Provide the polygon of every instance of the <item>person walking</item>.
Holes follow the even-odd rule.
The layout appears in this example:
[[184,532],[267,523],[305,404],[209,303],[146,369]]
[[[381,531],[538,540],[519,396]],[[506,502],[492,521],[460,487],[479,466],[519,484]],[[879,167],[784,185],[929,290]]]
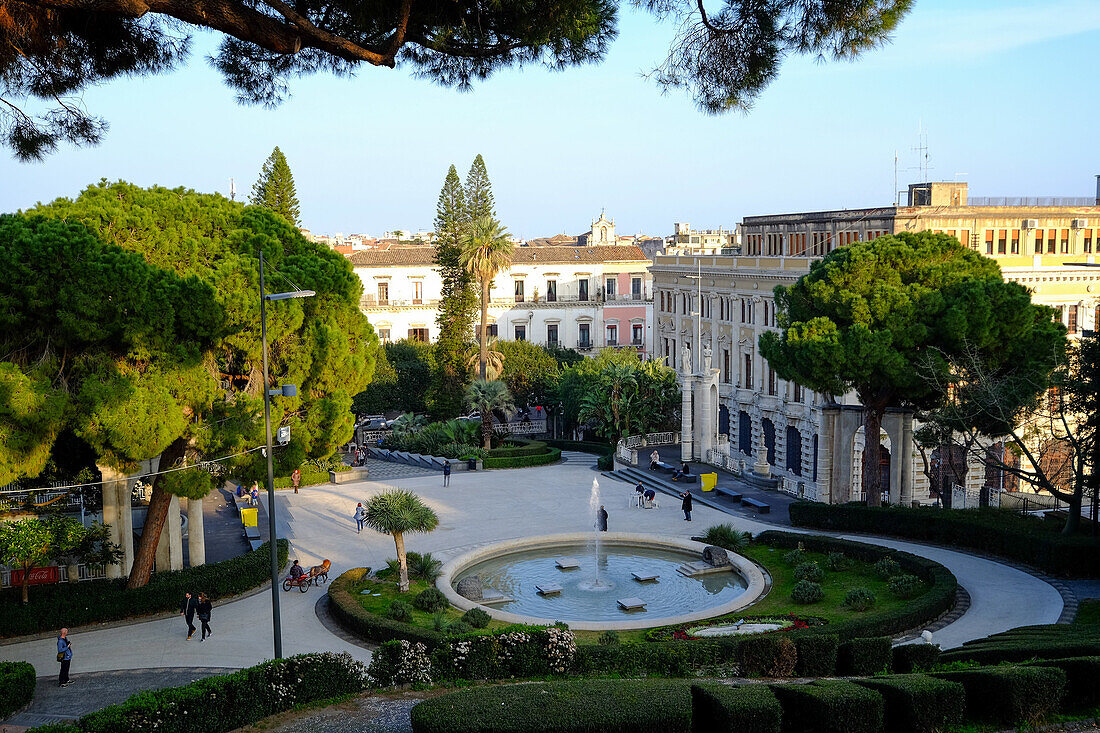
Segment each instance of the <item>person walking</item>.
[[367,512],[362,503],[358,503],[357,507],[353,516],[357,523],[357,534],[361,532],[364,526],[365,520],[367,516]]
[[301,480],[301,472],[299,468],[295,468],[291,475],[291,480],[295,495],[298,494]]
[[606,532],[608,528],[608,513],[603,505],[600,505],[597,515],[596,527],[600,531]]
[[443,469],[443,486],[448,488],[451,474],[451,465],[449,461],[444,464]]
[[195,613],[197,609],[198,601],[190,592],[186,592],[183,600],[180,606],[180,615],[184,616],[187,624],[188,630],[187,640],[191,639],[196,628],[193,623]]
[[57,660],[61,663],[58,681],[59,687],[64,687],[73,684],[69,677],[69,673],[72,656],[72,646],[67,637],[68,632],[68,628],[61,628],[57,640]]
[[197,612],[201,625],[200,643],[205,641],[206,636],[212,636],[212,631],[210,624],[212,608],[212,604],[208,596],[204,593],[200,593],[198,597]]
[[254,481],[249,494],[250,505],[255,507],[258,503],[259,491],[259,486],[258,481]]
[[692,496],[688,490],[680,494],[682,498],[682,509],[685,515],[685,521],[691,521],[692,501],[693,501]]

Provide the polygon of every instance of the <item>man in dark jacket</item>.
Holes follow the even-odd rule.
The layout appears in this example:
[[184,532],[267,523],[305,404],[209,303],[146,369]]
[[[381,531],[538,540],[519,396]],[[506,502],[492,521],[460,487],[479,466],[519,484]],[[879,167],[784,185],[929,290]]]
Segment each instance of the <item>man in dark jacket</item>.
[[680,494],[682,498],[682,509],[685,515],[685,521],[691,521],[692,501],[692,496],[688,490]]
[[193,623],[194,616],[198,605],[198,600],[192,596],[191,592],[187,592],[180,606],[180,614],[185,617],[188,628],[188,634],[187,639],[190,640],[193,634],[196,629]]
[[73,654],[71,644],[67,637],[68,633],[68,628],[61,628],[57,641],[57,652],[60,664],[59,682],[59,686],[63,687],[72,684],[69,675],[70,666]]
[[608,514],[604,506],[601,504],[597,513],[597,519],[596,526],[599,531],[607,531]]

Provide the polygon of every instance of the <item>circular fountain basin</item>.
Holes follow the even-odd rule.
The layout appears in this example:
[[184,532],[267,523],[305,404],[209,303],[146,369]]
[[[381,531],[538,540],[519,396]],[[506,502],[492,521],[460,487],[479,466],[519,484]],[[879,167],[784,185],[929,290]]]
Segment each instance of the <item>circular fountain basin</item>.
[[[506,622],[547,625],[561,620],[575,630],[593,630],[645,628],[700,620],[740,610],[756,601],[766,590],[766,580],[760,568],[744,557],[730,554],[731,568],[692,577],[685,576],[676,570],[685,563],[701,561],[704,544],[677,538],[629,533],[601,533],[598,561],[589,532],[535,537],[503,542],[474,550],[445,564],[437,585],[453,605],[464,610],[480,606],[493,617]],[[504,603],[480,604],[460,596],[454,588],[460,580],[478,574],[484,587],[499,591],[512,600]],[[639,598],[645,603],[645,610],[623,610],[617,600]],[[562,570],[555,565],[557,559],[567,557],[577,560],[579,567]],[[562,591],[541,595],[535,586],[559,585]],[[640,583],[632,576],[636,572],[642,575],[657,574],[658,580]]]

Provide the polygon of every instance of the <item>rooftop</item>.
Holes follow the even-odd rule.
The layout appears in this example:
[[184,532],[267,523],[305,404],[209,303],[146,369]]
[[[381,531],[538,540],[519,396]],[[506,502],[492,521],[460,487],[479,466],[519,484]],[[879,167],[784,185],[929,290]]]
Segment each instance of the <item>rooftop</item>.
[[[613,262],[647,262],[648,258],[637,245],[599,245],[588,247],[551,246],[518,247],[513,250],[512,265],[589,263],[594,264]],[[434,265],[435,248],[430,246],[420,246],[377,250],[357,251],[347,257],[354,267],[372,267]]]

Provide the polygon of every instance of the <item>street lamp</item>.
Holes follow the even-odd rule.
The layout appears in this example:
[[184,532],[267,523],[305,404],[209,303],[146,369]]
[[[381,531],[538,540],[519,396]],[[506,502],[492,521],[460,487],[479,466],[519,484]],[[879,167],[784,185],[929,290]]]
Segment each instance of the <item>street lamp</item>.
[[260,268],[261,326],[263,357],[264,415],[266,438],[267,480],[269,526],[269,536],[271,559],[271,582],[274,659],[282,658],[281,620],[278,590],[279,586],[279,572],[275,501],[273,478],[273,459],[272,434],[270,416],[270,399],[274,396],[292,397],[297,395],[297,387],[293,385],[285,385],[269,390],[268,352],[266,334],[266,303],[313,296],[316,292],[309,290],[298,290],[289,292],[265,294],[265,260],[262,249],[259,254]]

